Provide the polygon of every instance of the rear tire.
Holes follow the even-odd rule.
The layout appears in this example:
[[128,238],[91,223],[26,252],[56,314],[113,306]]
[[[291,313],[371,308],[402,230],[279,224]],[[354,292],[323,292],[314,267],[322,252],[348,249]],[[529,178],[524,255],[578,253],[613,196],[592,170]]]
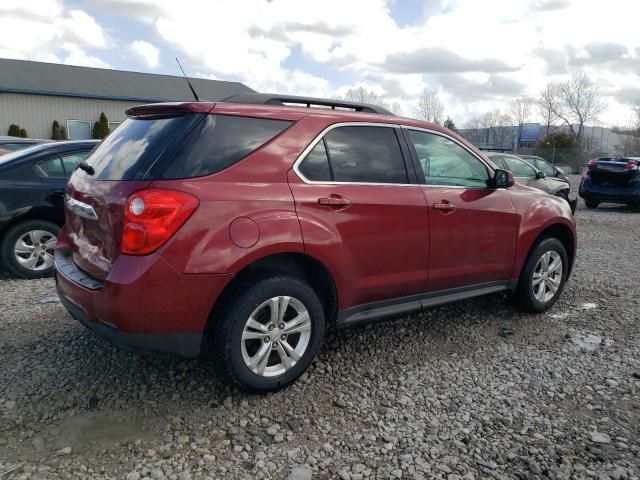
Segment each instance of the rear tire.
[[523,310],[536,313],[541,313],[552,307],[561,295],[567,278],[569,263],[565,248],[561,241],[551,236],[540,240],[532,249],[521,273],[515,296],[518,304]]
[[282,275],[273,275],[258,279],[255,283],[243,287],[226,297],[218,318],[212,318],[214,324],[212,339],[217,370],[224,382],[233,384],[246,391],[265,392],[277,390],[293,382],[306,370],[318,353],[325,328],[325,320],[322,305],[315,291],[307,284],[298,278]]
[[55,248],[56,238],[60,230],[59,226],[51,222],[43,220],[28,220],[12,226],[5,234],[0,245],[0,255],[3,265],[13,274],[18,277],[30,279],[51,276],[53,272],[53,253]]
[[599,206],[599,202],[591,200],[585,200],[585,204],[588,209],[594,209],[598,207]]

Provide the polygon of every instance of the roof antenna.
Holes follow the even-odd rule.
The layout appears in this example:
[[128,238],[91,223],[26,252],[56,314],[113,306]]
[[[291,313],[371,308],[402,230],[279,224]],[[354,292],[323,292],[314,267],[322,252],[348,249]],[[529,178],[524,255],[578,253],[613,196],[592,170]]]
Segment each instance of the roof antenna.
[[200,100],[196,92],[189,79],[186,75],[177,57],[175,57],[177,64],[178,62],[179,67],[182,72],[184,77],[187,82],[190,89],[196,101],[199,102]]

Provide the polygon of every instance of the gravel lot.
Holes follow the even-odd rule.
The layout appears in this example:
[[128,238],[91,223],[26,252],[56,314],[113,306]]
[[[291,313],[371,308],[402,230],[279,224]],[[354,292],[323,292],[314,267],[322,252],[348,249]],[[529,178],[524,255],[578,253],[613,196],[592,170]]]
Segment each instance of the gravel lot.
[[211,361],[132,354],[114,349],[73,321],[56,299],[52,280],[26,281],[4,277],[0,282],[0,479],[112,478],[117,479],[283,478],[306,479],[418,478],[461,479],[589,478],[640,479],[640,210],[608,205],[588,212],[581,201],[578,209],[579,248],[576,268],[560,302],[542,317],[518,313],[501,294],[452,305],[331,335],[316,362],[299,382],[281,392],[264,396],[248,395],[226,389],[215,377]]

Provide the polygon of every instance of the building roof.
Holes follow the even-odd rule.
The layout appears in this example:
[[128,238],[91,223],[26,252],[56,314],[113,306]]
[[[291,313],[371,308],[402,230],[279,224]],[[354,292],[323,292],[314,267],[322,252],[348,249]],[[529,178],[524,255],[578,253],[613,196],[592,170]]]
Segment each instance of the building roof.
[[[179,76],[164,75],[75,66],[9,59],[0,59],[0,92],[21,93],[146,102],[173,101],[193,101],[193,96],[184,78]],[[215,101],[237,94],[255,92],[242,83],[189,77],[201,100]]]

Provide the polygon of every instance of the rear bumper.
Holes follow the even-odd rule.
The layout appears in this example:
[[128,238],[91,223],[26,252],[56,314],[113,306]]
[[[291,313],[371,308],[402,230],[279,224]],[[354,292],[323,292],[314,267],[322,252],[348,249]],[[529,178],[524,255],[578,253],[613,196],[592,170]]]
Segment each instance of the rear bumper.
[[56,285],[61,302],[73,317],[97,335],[126,350],[170,353],[192,358],[199,354],[206,324],[213,305],[229,279],[229,275],[184,275],[177,272],[159,255],[139,256],[120,256],[103,282],[93,280],[88,283],[83,272],[62,252],[57,250],[55,255]]
[[640,205],[640,186],[628,187],[602,187],[583,182],[580,186],[579,190],[579,194],[583,199],[592,201],[618,203],[634,205]]

